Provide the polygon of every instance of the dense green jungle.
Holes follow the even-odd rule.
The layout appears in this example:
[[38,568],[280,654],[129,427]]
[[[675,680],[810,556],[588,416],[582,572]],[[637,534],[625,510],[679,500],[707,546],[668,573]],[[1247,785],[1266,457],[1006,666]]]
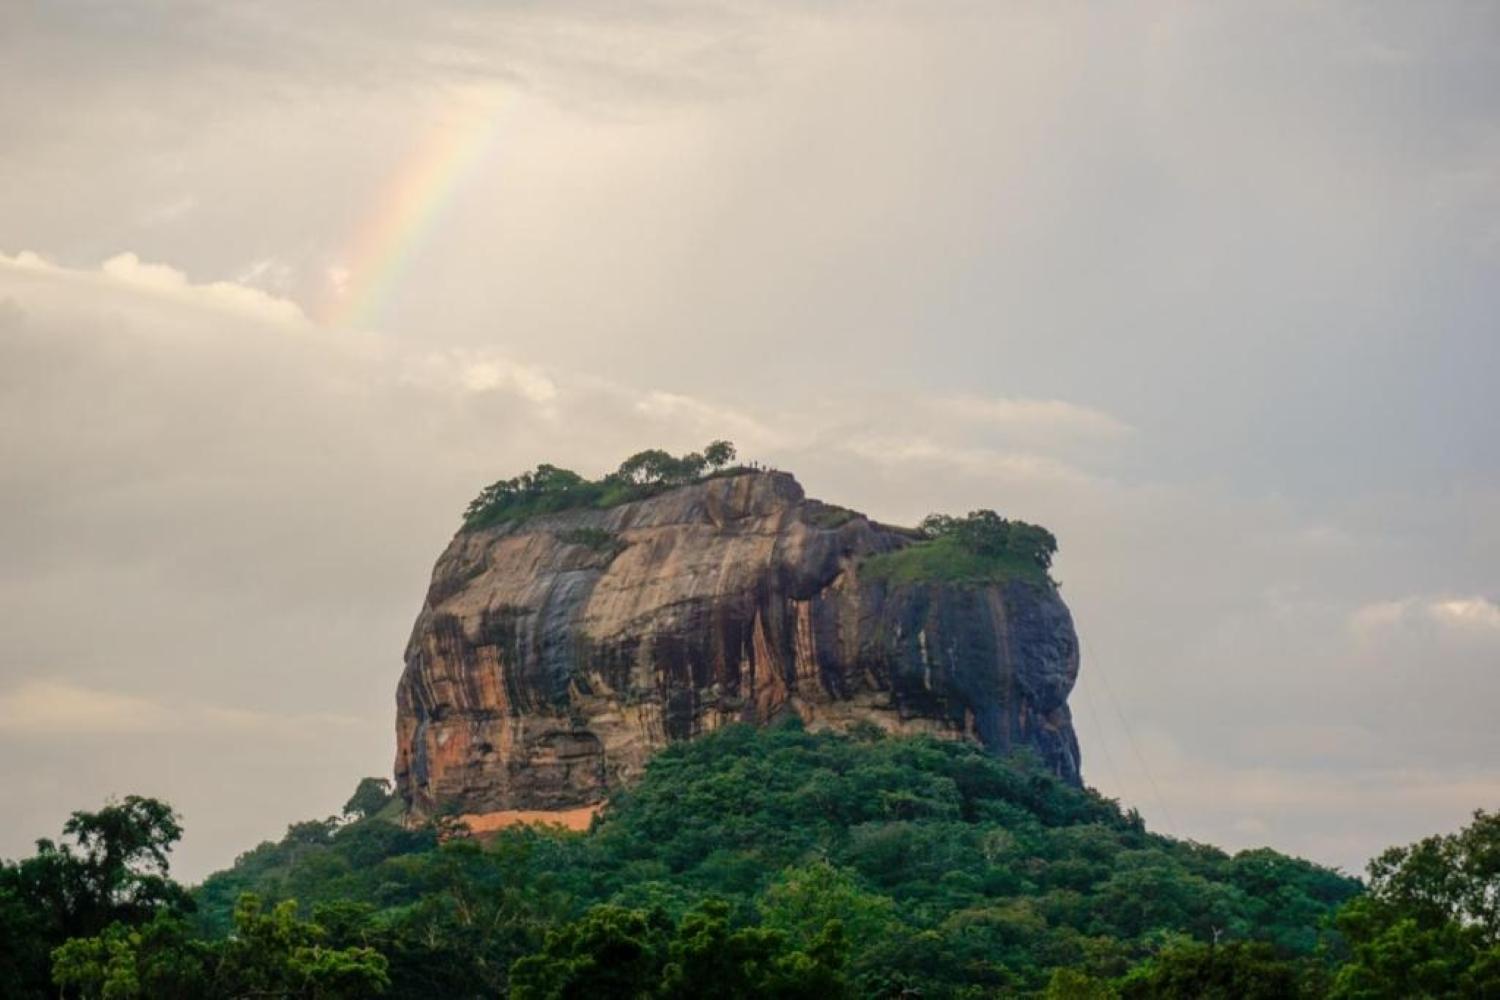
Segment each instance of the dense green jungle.
[[476,839],[450,816],[413,826],[383,780],[366,778],[338,816],[296,824],[191,889],[169,878],[169,851],[183,830],[169,805],[137,796],[72,816],[60,842],[40,841],[35,855],[0,867],[0,981],[9,997],[761,997],[1495,997],[1500,987],[1500,814],[1477,813],[1469,828],[1384,852],[1361,880],[1265,848],[1234,853],[1149,832],[1135,811],[1054,780],[1025,758],[997,759],[966,743],[861,731],[846,735],[807,731],[794,722],[763,729],[737,725],[660,752],[637,785],[615,796],[587,832],[519,825]]

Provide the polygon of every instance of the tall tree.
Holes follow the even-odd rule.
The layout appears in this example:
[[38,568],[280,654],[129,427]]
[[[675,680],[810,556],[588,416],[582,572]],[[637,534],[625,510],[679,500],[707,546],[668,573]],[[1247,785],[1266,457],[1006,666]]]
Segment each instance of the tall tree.
[[1365,1000],[1423,996],[1500,997],[1500,813],[1477,811],[1471,824],[1456,833],[1430,837],[1412,845],[1388,849],[1369,864],[1369,893],[1346,904],[1336,922],[1352,947],[1353,957],[1336,975],[1332,996]]
[[710,467],[717,470],[726,466],[736,458],[737,454],[735,446],[729,441],[720,439],[711,442],[703,451],[703,457]]
[[366,818],[380,811],[392,800],[392,783],[386,778],[366,777],[359,782],[354,793],[343,807],[343,815],[357,819]]
[[62,829],[66,841],[38,840],[36,854],[17,863],[0,865],[0,921],[4,922],[10,962],[18,967],[6,986],[17,996],[41,995],[49,980],[49,952],[70,938],[96,936],[115,923],[131,926],[147,923],[157,912],[186,913],[194,907],[189,894],[169,876],[169,852],[183,834],[177,814],[164,801],[133,795],[94,812],[75,811]]

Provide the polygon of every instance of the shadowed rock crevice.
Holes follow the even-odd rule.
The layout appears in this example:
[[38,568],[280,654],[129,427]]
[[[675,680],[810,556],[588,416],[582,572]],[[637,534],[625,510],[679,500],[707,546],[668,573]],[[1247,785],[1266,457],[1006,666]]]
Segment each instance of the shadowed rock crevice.
[[736,721],[763,723],[791,712],[813,728],[873,723],[885,729],[975,739],[997,754],[1027,748],[1061,778],[1079,783],[1079,753],[1066,701],[1078,671],[1078,644],[1069,612],[1054,588],[1031,581],[899,583],[860,578],[861,560],[913,544],[913,534],[804,497],[795,479],[784,473],[755,472],[712,479],[605,510],[579,509],[457,534],[437,563],[426,602],[414,627],[398,692],[396,779],[400,792],[415,813],[561,809],[597,802],[638,772],[655,749]]

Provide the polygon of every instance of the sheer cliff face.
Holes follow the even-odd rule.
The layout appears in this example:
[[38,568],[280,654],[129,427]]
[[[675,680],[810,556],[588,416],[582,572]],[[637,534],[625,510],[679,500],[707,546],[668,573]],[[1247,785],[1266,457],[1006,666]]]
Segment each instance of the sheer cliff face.
[[612,509],[574,511],[457,535],[437,563],[427,599],[414,627],[398,692],[396,777],[400,793],[419,814],[445,807],[467,813],[568,808],[599,801],[636,774],[656,749],[734,721],[764,722],[795,713],[809,726],[844,728],[865,721],[889,730],[974,738],[998,753],[1027,746],[1066,781],[1079,782],[1079,754],[1066,700],[1078,670],[1078,644],[1068,610],[1053,590],[1018,581],[999,585],[891,584],[859,578],[861,557],[911,544],[901,533],[806,498],[791,475],[750,473],[701,483]]

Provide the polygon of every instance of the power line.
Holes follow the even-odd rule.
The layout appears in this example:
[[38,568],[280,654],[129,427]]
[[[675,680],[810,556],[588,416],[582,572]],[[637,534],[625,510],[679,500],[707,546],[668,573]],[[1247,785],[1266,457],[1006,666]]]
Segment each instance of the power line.
[[1083,690],[1085,707],[1095,732],[1098,736],[1099,746],[1104,758],[1107,770],[1115,788],[1121,788],[1121,773],[1114,762],[1112,753],[1091,694],[1092,684],[1085,684]]
[[[1171,834],[1176,837],[1178,828],[1155,779],[1141,752],[1131,729],[1122,712],[1107,675],[1100,662],[1095,659],[1092,649],[1085,645],[1084,652],[1090,664],[1090,671],[1098,674],[1107,696],[1124,731],[1129,745],[1146,778]],[[1080,644],[1084,645],[1081,637]]]

